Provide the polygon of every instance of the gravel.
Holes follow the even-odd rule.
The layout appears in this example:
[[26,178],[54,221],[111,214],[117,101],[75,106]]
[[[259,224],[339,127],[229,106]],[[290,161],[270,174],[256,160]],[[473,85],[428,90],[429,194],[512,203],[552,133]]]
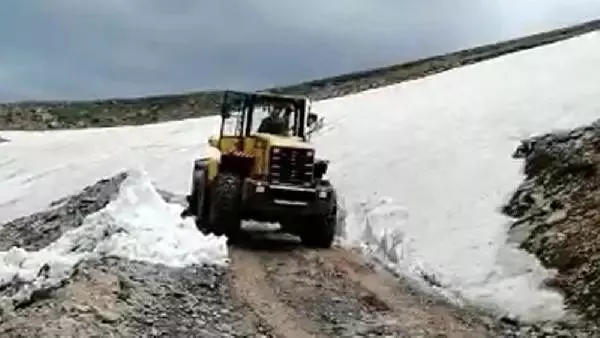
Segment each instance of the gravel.
[[227,280],[227,271],[223,268],[212,266],[191,266],[181,269],[174,269],[163,266],[146,264],[113,258],[108,258],[96,264],[118,276],[120,288],[118,295],[120,301],[126,304],[126,308],[121,325],[137,335],[148,336],[178,336],[219,337],[226,336],[239,337],[254,336],[255,328],[246,321],[242,307],[231,295]]
[[20,306],[10,312],[4,312],[0,322],[0,336],[5,337],[73,337],[88,336],[121,337],[141,336],[148,337],[253,337],[258,335],[257,330],[246,319],[241,307],[229,293],[225,269],[213,266],[192,266],[181,269],[132,261],[115,257],[80,262],[73,275],[62,287],[54,290],[45,297],[36,299],[25,306]]
[[[66,279],[32,293],[26,298],[12,299],[13,294],[30,285],[17,278],[0,283],[0,337],[66,337],[96,336],[109,337],[151,336],[238,337],[253,337],[260,331],[246,317],[241,310],[242,306],[230,295],[226,268],[207,265],[177,268],[134,261],[116,257],[104,257],[80,262]],[[126,174],[119,174],[86,187],[78,194],[53,202],[51,209],[11,221],[0,228],[0,250],[4,251],[16,245],[31,250],[40,250],[58,238],[66,231],[79,227],[86,216],[99,210],[118,194],[121,182],[126,178]],[[44,279],[47,265],[41,267],[38,277]]]

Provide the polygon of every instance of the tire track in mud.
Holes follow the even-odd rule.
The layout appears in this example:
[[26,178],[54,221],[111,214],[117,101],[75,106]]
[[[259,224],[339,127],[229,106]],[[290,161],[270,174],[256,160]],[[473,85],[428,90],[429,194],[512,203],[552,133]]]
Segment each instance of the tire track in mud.
[[239,297],[249,308],[257,318],[251,318],[256,323],[262,321],[268,325],[269,329],[274,336],[281,337],[308,337],[313,336],[318,330],[311,322],[302,317],[300,317],[291,309],[280,302],[275,290],[272,286],[267,284],[267,272],[261,259],[251,251],[236,249],[232,251],[232,284],[235,296]]
[[285,243],[261,238],[236,246],[230,246],[231,262],[230,280],[236,297],[245,304],[254,322],[266,323],[270,335],[278,337],[346,337],[369,336],[418,337],[492,337],[485,325],[452,306],[427,296],[386,272],[377,270],[366,262],[359,254],[338,248],[326,250],[310,250],[290,242]]

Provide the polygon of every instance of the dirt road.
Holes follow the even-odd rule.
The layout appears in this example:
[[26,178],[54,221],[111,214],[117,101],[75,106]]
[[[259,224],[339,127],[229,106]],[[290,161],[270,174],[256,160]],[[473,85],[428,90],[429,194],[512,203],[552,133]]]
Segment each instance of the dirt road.
[[290,242],[276,242],[268,239],[254,240],[241,246],[230,248],[232,260],[230,278],[233,294],[245,305],[254,326],[264,328],[265,335],[280,337],[353,337],[360,336],[425,337],[485,337],[490,336],[483,324],[461,313],[455,308],[431,299],[400,281],[392,275],[369,264],[358,254],[338,248],[327,250],[309,250]]

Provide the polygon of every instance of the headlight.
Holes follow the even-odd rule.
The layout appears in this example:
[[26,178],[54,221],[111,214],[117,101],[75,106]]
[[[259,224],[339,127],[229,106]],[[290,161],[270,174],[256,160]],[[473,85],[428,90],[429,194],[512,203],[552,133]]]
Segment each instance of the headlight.
[[323,199],[327,198],[327,191],[319,191],[318,196],[319,198]]
[[257,186],[256,188],[256,192],[259,193],[264,193],[265,191],[265,187],[263,186]]

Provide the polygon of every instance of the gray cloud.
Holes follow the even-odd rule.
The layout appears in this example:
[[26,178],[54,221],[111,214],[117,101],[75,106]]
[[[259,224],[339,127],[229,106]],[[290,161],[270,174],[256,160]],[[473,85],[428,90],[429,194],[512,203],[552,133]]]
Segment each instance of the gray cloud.
[[600,3],[596,0],[549,0],[541,1],[505,0],[406,0],[376,0],[364,1],[328,0],[280,1],[248,0],[241,1],[163,0],[52,0],[4,0],[0,18],[0,100],[82,98],[129,96],[191,90],[229,87],[248,89],[288,83],[393,63],[527,34],[600,17]]

